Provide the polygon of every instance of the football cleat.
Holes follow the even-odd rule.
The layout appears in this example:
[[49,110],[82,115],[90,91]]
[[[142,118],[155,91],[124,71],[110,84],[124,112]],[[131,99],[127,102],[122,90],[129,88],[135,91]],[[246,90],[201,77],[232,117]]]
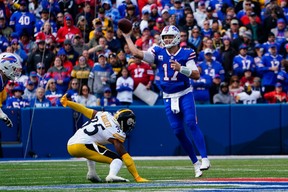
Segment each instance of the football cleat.
[[200,169],[201,170],[208,170],[209,169],[211,165],[210,166],[210,162],[208,158],[204,158],[202,159],[202,163]]
[[146,179],[139,176],[135,179],[137,183],[138,182],[148,182],[150,181]]
[[89,174],[89,172],[86,177],[86,179],[91,181],[93,183],[97,183],[102,182],[101,178],[97,175],[93,174]]
[[105,182],[129,182],[129,180],[121,177],[112,175],[108,175],[105,180],[107,181]]
[[198,162],[194,163],[195,177],[196,178],[203,176],[202,175],[202,171],[200,170],[201,164],[201,162],[197,161]]

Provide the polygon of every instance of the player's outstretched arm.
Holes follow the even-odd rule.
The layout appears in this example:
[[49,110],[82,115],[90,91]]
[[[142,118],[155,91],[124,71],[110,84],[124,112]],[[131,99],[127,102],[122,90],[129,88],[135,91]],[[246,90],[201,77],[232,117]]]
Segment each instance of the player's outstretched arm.
[[12,122],[7,115],[3,112],[1,108],[0,109],[0,119],[4,121],[5,124],[9,127],[13,127],[13,123]]
[[85,116],[90,119],[94,117],[97,112],[96,110],[90,109],[78,103],[71,101],[70,102],[67,98],[67,94],[66,94],[64,95],[63,95],[60,101],[63,106],[65,107],[67,106],[78,112],[82,113]]
[[126,34],[122,32],[123,35],[125,39],[130,50],[133,55],[134,56],[142,60],[144,56],[144,52],[136,47],[131,38],[131,35],[132,31],[130,31],[130,32]]

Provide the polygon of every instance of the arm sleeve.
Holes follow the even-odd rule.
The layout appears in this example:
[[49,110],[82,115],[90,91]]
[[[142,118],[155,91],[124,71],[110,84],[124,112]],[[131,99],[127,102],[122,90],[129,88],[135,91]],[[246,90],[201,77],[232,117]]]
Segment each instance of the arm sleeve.
[[144,54],[143,60],[149,63],[149,64],[153,64],[154,63],[155,57],[152,53],[148,51],[145,51],[143,52]]
[[93,115],[94,110],[92,109],[90,109],[78,103],[73,102],[71,101],[67,101],[67,106],[68,106],[76,111],[81,113],[85,116],[90,119],[94,116]]

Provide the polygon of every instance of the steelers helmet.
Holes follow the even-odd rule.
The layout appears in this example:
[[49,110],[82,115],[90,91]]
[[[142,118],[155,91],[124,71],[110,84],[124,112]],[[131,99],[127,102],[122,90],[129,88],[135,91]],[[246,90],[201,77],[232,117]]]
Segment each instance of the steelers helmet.
[[123,132],[128,133],[133,130],[134,127],[136,123],[136,117],[132,110],[128,109],[121,109],[117,111],[116,112],[114,116],[116,120],[117,120],[120,125],[120,126],[123,131]]

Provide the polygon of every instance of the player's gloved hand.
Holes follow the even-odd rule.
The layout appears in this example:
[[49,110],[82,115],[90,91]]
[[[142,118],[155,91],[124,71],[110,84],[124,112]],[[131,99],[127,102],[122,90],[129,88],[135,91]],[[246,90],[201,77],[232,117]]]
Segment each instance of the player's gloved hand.
[[150,181],[146,179],[139,176],[136,178],[135,177],[136,182],[148,182]]
[[67,94],[65,94],[65,96],[64,94],[60,100],[61,104],[65,107],[67,106],[68,99],[67,98]]
[[7,126],[11,128],[12,126],[13,128],[13,124],[11,120],[7,117],[3,118],[3,120]]

